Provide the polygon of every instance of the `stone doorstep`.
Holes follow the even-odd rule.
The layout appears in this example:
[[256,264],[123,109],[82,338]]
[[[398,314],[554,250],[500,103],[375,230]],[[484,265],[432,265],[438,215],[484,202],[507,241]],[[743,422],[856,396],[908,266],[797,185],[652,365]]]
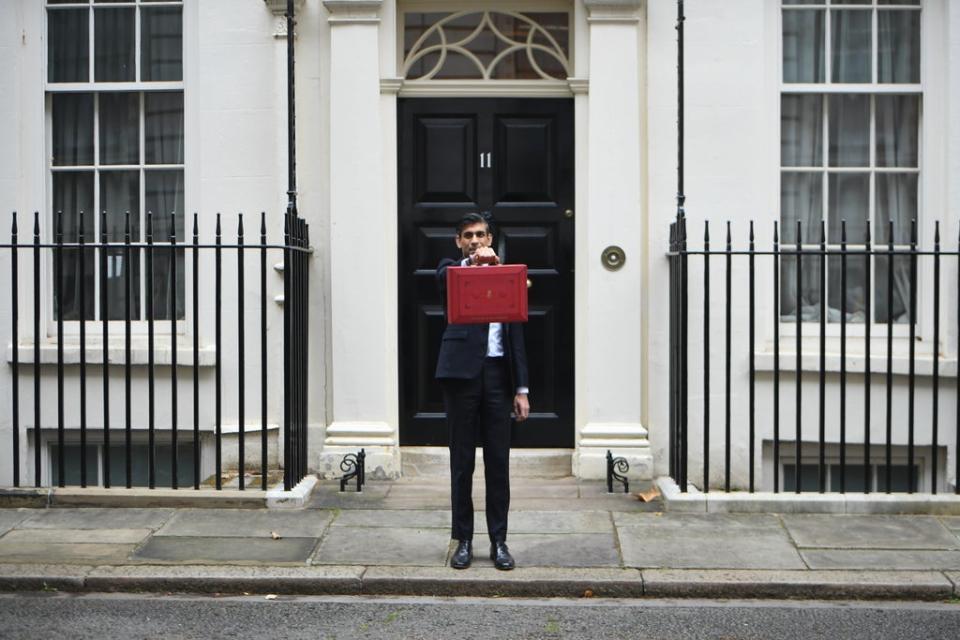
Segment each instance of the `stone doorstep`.
[[654,482],[661,492],[665,511],[677,513],[767,513],[790,514],[849,514],[870,515],[885,514],[908,515],[960,515],[960,495],[950,494],[899,494],[863,493],[833,494],[804,493],[798,494],[762,492],[751,493],[739,491],[727,493],[719,492],[703,493],[691,485],[687,493],[681,493],[678,484],[671,477],[660,477]]
[[939,600],[960,596],[960,574],[931,571],[826,571],[702,570],[572,569],[521,567],[509,573],[481,567],[458,572],[448,568],[335,566],[307,567],[206,566],[169,566],[149,565],[127,566],[32,565],[0,564],[0,591],[55,590],[74,592],[159,592],[249,594],[310,594],[447,596],[580,597],[771,598]]
[[284,491],[281,485],[265,491],[251,488],[240,491],[236,489],[215,489],[203,488],[196,490],[189,488],[176,489],[118,488],[86,487],[42,488],[0,488],[0,508],[91,507],[136,508],[252,508],[297,509],[306,505],[318,483],[316,475],[309,475],[289,491]]

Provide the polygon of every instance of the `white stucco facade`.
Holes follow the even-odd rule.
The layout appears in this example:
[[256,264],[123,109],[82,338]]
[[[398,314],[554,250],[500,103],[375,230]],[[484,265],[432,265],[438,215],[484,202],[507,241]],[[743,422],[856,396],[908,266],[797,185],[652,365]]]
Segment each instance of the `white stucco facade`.
[[[416,2],[419,11],[569,9],[573,74],[566,82],[424,84],[403,81],[399,0],[299,0],[296,46],[296,126],[298,206],[311,228],[309,379],[309,469],[333,478],[344,454],[365,448],[371,478],[398,478],[403,470],[399,395],[397,99],[406,96],[561,96],[573,98],[575,113],[575,446],[569,452],[571,474],[588,478],[604,477],[606,450],[628,458],[632,477],[649,478],[667,473],[669,438],[669,225],[675,213],[677,145],[676,4],[670,0],[582,0],[512,3]],[[184,0],[184,90],[186,211],[198,211],[203,239],[211,239],[218,211],[230,233],[241,210],[254,230],[264,210],[271,235],[281,233],[287,186],[286,45],[281,3],[256,0]],[[767,246],[780,207],[780,6],[771,0],[687,0],[686,5],[686,208],[692,239],[698,245],[707,218],[719,240],[728,219],[742,248],[750,220],[755,222],[758,246]],[[22,236],[30,230],[29,212],[51,219],[45,95],[45,8],[35,0],[9,0],[0,8],[0,212],[19,211]],[[946,0],[923,0],[920,236],[930,238],[934,220],[940,220],[944,246],[953,250],[960,227],[960,52],[960,6]],[[943,490],[956,484],[957,263],[944,261],[940,401]],[[757,477],[769,484],[778,465],[766,444],[772,437],[772,281],[762,260],[757,271]],[[743,488],[747,477],[747,307],[740,301],[733,303],[733,485]],[[0,381],[0,486],[12,483],[10,296],[0,298],[0,338],[5,355]],[[917,325],[916,445],[930,444],[931,316],[925,312]],[[711,439],[711,485],[723,481],[723,341],[715,337],[711,345],[711,415],[717,437]],[[21,359],[41,340],[43,398],[56,398],[55,336],[45,320],[43,335],[34,336],[29,313],[22,312],[19,328]],[[702,372],[702,262],[691,260],[690,372]],[[906,338],[897,336],[894,353],[894,443],[906,443]],[[815,434],[818,391],[816,337],[804,338],[804,434]],[[212,390],[213,297],[200,297],[201,389]],[[268,314],[269,380],[282,379],[282,306],[273,303]],[[862,376],[848,380],[848,442],[863,441]],[[781,377],[782,436],[793,438],[794,386],[791,372]],[[839,338],[830,336],[826,396],[834,407],[839,391]],[[723,262],[715,260],[712,326],[723,327]],[[699,378],[690,381],[690,424],[701,424],[704,405]],[[77,366],[67,366],[66,415],[78,412]],[[201,407],[205,470],[210,472],[212,405]],[[21,382],[21,430],[32,429],[32,385]],[[600,254],[610,245],[621,246],[627,259],[620,270],[605,269]],[[248,431],[259,435],[259,396],[250,393],[244,408]],[[100,424],[99,369],[89,389],[91,429]],[[282,395],[271,392],[270,438],[281,433]],[[20,478],[32,478],[32,443],[20,437]],[[30,310],[32,265],[21,263],[21,308]],[[785,326],[780,365],[788,371],[795,365],[794,339]],[[875,376],[873,423],[881,431],[884,376]],[[178,424],[191,421],[190,378],[184,374]],[[223,423],[236,425],[238,396],[227,384]],[[134,394],[145,389],[143,343],[138,335]],[[272,268],[267,278],[270,298],[283,293],[283,273]],[[863,370],[862,346],[850,341],[848,369]],[[690,436],[691,468],[703,457],[702,437]],[[158,338],[158,362],[169,361],[169,338]],[[246,332],[247,352],[259,353],[259,334]],[[871,369],[882,372],[886,354],[877,346]],[[171,424],[169,407],[159,404],[157,425]],[[836,443],[839,428],[832,412],[826,440]],[[0,279],[9,274],[9,250],[0,254]],[[103,346],[90,337],[90,359],[100,360]],[[133,413],[136,430],[146,425],[142,403]],[[122,388],[122,367],[111,367],[111,383]],[[169,395],[169,380],[160,377],[156,396]],[[186,322],[178,349],[186,350],[191,330]],[[224,327],[224,344],[236,342],[235,328]],[[116,392],[110,408],[122,414],[122,393]],[[734,281],[746,282],[746,268],[738,262]],[[929,289],[921,288],[921,309],[929,308]],[[77,349],[71,337],[67,359],[76,363]],[[0,242],[7,242],[6,222],[0,222]],[[258,281],[251,276],[248,290],[257,295]],[[230,444],[225,464],[237,463]],[[30,380],[29,357],[20,374]]]

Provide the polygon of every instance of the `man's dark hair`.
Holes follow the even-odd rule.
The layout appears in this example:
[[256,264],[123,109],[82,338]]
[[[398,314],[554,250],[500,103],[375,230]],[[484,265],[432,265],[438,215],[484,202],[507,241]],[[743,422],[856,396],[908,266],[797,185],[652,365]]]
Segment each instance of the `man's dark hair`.
[[469,226],[480,223],[486,224],[488,232],[493,234],[494,230],[494,225],[492,216],[489,212],[483,211],[485,212],[473,212],[465,214],[460,220],[457,226],[456,231],[458,237],[464,229]]

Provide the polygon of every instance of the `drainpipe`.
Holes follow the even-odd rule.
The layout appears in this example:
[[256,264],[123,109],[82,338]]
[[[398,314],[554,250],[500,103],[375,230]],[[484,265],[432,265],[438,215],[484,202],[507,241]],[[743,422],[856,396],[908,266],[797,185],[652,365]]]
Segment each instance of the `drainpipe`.
[[294,0],[287,0],[286,16],[287,24],[287,96],[288,118],[288,198],[287,211],[288,215],[297,216],[296,160],[295,117],[295,17]]
[[678,54],[678,152],[677,179],[677,216],[679,220],[685,216],[684,208],[685,199],[684,186],[684,24],[685,20],[683,0],[677,0],[677,21],[676,28],[677,32]]

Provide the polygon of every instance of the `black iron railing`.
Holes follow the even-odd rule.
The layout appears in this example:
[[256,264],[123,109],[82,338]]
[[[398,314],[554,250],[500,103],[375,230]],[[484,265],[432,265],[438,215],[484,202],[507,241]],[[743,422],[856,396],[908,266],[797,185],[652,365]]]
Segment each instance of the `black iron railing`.
[[[806,230],[796,223],[794,241],[783,244],[775,221],[771,249],[757,250],[753,221],[749,226],[746,248],[734,249],[730,222],[726,226],[724,247],[711,249],[709,222],[705,222],[702,246],[690,248],[687,219],[680,215],[670,228],[669,270],[670,274],[670,398],[669,471],[684,492],[692,482],[705,492],[710,491],[711,449],[722,436],[724,492],[733,490],[731,452],[746,440],[748,471],[745,486],[751,493],[759,487],[755,475],[758,447],[758,420],[772,426],[773,492],[781,491],[780,472],[781,452],[788,449],[790,474],[784,477],[790,491],[848,491],[854,484],[864,491],[913,492],[918,490],[917,460],[918,448],[929,454],[929,491],[936,494],[940,476],[939,449],[960,442],[960,401],[954,423],[955,436],[944,438],[940,430],[941,361],[943,357],[942,312],[956,313],[960,336],[960,291],[955,283],[942,283],[941,269],[949,260],[960,269],[960,250],[942,248],[939,222],[934,224],[932,249],[919,248],[916,220],[896,237],[893,221],[884,227],[886,243],[873,245],[870,225],[858,230],[858,244],[848,243],[847,224],[840,223],[838,242],[828,246],[826,226]],[[929,399],[931,411],[928,442],[918,446],[915,422],[919,262],[933,262],[924,302],[930,303],[931,332]],[[904,487],[897,489],[892,485],[894,440],[893,397],[895,371],[893,364],[895,324],[908,340],[906,383],[907,404]],[[709,279],[719,260],[723,277],[723,421],[720,436],[711,430],[711,339],[717,328],[711,328],[711,296],[718,292]],[[772,391],[770,415],[758,416],[757,321],[772,331],[772,369],[762,383]],[[826,352],[828,324],[839,327],[838,408],[828,408]],[[731,418],[731,400],[745,391],[732,388],[731,359],[748,357],[746,425]],[[862,380],[863,406],[862,441],[851,442],[848,432],[848,397],[852,383],[850,373]],[[772,279],[772,318],[758,318],[756,290],[762,279]],[[829,284],[840,289],[833,318],[828,321],[827,276],[829,262],[839,261],[839,280]],[[885,369],[871,369],[873,330],[885,333]],[[848,303],[851,284],[861,287],[866,318],[854,323]],[[805,269],[809,260],[818,279],[809,290],[815,303],[802,310]],[[792,384],[796,396],[793,416],[781,416],[781,387]],[[894,263],[905,264],[907,276],[896,283],[903,308],[899,317],[894,317]],[[818,376],[818,395],[813,401],[803,395],[803,373]],[[827,447],[838,450],[835,481],[826,483]],[[691,372],[690,344],[695,333],[703,340],[697,371]],[[697,289],[702,312],[691,314],[690,280],[699,276],[703,278]],[[690,442],[692,437],[702,438],[702,456],[691,475]],[[747,331],[745,355],[732,353],[732,332]],[[878,401],[871,391],[872,377],[885,375],[885,397]],[[691,386],[702,403],[697,424],[690,424]],[[886,314],[873,314],[871,292],[885,293]],[[812,466],[802,451],[816,448],[816,480],[801,475]],[[793,352],[781,356],[782,330],[792,328]],[[733,328],[732,308],[741,313],[745,304],[748,318],[742,327]],[[828,410],[840,434],[837,441],[827,442]],[[855,370],[849,367],[850,351],[855,345],[864,364]],[[795,287],[792,314],[785,307],[790,305],[780,288]],[[872,425],[872,414],[885,416],[882,436]],[[746,266],[746,278],[734,277],[734,262]],[[803,365],[803,356],[817,356],[817,370]],[[864,280],[852,284],[851,264],[858,263],[857,277]],[[847,333],[853,323],[862,328],[862,336]],[[942,309],[944,291],[955,309]],[[882,452],[881,463],[873,465],[875,446]],[[954,451],[956,478],[960,479],[960,460]],[[952,383],[960,400],[960,376]],[[691,315],[696,315],[700,326],[692,326]],[[885,274],[873,263],[883,261]],[[766,276],[758,273],[759,268],[769,269]]]
[[[102,486],[111,487],[111,442],[123,441],[125,485],[130,488],[135,470],[132,452],[134,433],[147,432],[146,479],[150,489],[158,485],[157,437],[171,444],[170,487],[178,489],[178,443],[181,436],[192,440],[192,487],[201,487],[201,429],[214,432],[214,487],[222,490],[223,460],[224,382],[235,389],[235,413],[238,429],[238,488],[244,490],[246,402],[250,371],[259,379],[260,411],[260,489],[268,489],[268,406],[271,388],[283,395],[283,482],[288,490],[307,474],[307,441],[308,263],[311,252],[308,225],[297,216],[285,213],[283,243],[268,242],[265,214],[261,214],[257,242],[245,242],[243,215],[237,215],[236,242],[225,242],[218,213],[213,244],[200,242],[198,215],[193,216],[192,243],[177,238],[176,217],[167,219],[169,234],[162,238],[153,231],[160,217],[147,213],[143,242],[134,242],[128,213],[121,241],[109,241],[106,211],[101,216],[99,242],[89,242],[84,233],[83,214],[76,215],[77,229],[64,229],[62,213],[54,215],[53,232],[43,233],[40,214],[33,215],[32,242],[22,242],[16,212],[13,217],[10,243],[0,246],[10,257],[9,281],[11,322],[11,386],[13,486],[20,486],[22,413],[20,392],[22,379],[33,384],[33,486],[43,486],[41,428],[56,428],[56,477],[58,486],[65,486],[66,384],[77,380],[79,397],[80,486],[88,486],[87,442],[94,428],[103,444]],[[268,309],[273,298],[268,296],[267,276],[269,255],[283,255],[283,379],[280,385],[269,386]],[[200,292],[213,296],[213,385],[201,385]],[[54,419],[42,393],[42,346],[48,342],[56,345],[56,410]],[[98,365],[102,391],[100,425],[88,425],[88,365]],[[87,276],[75,277],[68,303],[64,268],[83,263],[96,264],[100,295],[90,290]],[[259,257],[259,323],[250,322],[246,311],[252,295],[246,288],[245,274]],[[111,309],[108,288],[109,263],[122,258],[123,310]],[[186,368],[192,377],[192,425],[179,424],[179,383]],[[146,332],[146,382],[134,380],[133,327]],[[68,376],[64,349],[67,323],[78,331],[78,371]],[[119,428],[110,396],[117,383],[110,380],[110,368],[123,367],[123,410]],[[157,426],[159,376],[169,390],[169,425]],[[260,353],[257,359],[247,357],[246,325],[259,332]],[[178,339],[182,335],[192,341],[192,361],[178,361]],[[168,308],[157,308],[155,290],[158,276],[166,280]],[[157,334],[169,341],[169,364],[157,364]],[[33,344],[21,345],[20,323],[32,315]],[[95,332],[102,358],[88,359],[88,332]],[[134,428],[133,410],[146,403],[146,429]],[[21,316],[20,294],[25,287],[32,290],[32,310]],[[236,341],[224,344],[225,311],[236,332]],[[201,405],[214,404],[213,424],[201,424]],[[235,270],[229,271],[233,286],[224,284],[223,261],[235,257]],[[32,277],[21,283],[24,260],[32,260]],[[208,257],[214,262],[213,280],[201,269]],[[32,349],[32,366],[24,368],[21,354]],[[145,266],[143,285],[134,273],[133,264]],[[144,295],[142,314],[130,302]],[[43,276],[46,265],[52,266],[52,286]],[[190,258],[190,277],[177,272]],[[49,338],[44,319],[54,322],[56,329]],[[189,319],[185,312],[187,293],[193,302]],[[117,350],[122,344],[123,358],[112,357],[111,346]],[[52,313],[45,314],[44,300],[53,300]],[[120,324],[123,339],[110,337]],[[99,301],[99,319],[93,313],[94,301]],[[166,265],[162,274],[155,264],[158,259]]]

